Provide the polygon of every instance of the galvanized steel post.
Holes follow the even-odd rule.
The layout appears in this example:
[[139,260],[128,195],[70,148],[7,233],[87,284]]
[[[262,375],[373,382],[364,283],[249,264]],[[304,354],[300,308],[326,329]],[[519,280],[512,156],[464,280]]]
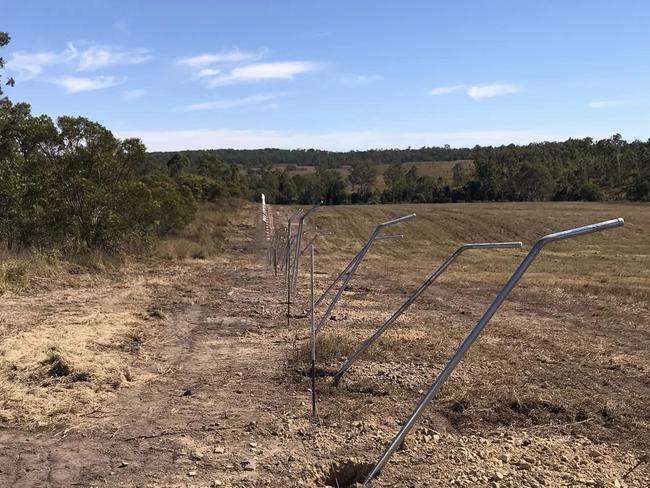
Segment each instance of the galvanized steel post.
[[324,201],[322,201],[317,204],[313,206],[306,211],[302,214],[299,220],[297,233],[296,238],[296,244],[295,257],[292,270],[293,275],[292,278],[292,291],[295,295],[297,284],[299,269],[299,264],[301,252],[301,246],[305,219],[322,205]]
[[316,391],[315,387],[316,365],[316,337],[315,322],[313,302],[314,302],[314,245],[310,243],[310,294],[312,306],[312,310],[310,315],[311,335],[311,379],[312,401],[312,416],[316,418]]
[[342,377],[357,359],[362,354],[392,325],[433,282],[465,251],[471,249],[517,248],[522,248],[522,242],[500,242],[498,243],[471,243],[462,245],[453,252],[433,273],[430,277],[415,290],[407,299],[377,330],[374,334],[365,341],[362,344],[356,351],[349,356],[344,364],[340,368],[333,378],[334,385],[338,385]]
[[435,395],[466,353],[523,275],[546,244],[560,240],[621,226],[624,222],[623,218],[619,218],[547,235],[537,241],[479,320],[473,329],[466,338],[437,377],[430,388],[421,399],[411,415],[387,448],[366,478],[363,485],[367,485],[373,477],[377,475],[406,437],[424,409]]

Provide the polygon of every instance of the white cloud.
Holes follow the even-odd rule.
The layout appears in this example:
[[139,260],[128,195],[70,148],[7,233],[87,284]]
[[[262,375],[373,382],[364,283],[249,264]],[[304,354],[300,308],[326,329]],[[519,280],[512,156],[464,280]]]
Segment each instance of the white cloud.
[[65,89],[66,93],[74,93],[104,89],[123,83],[126,80],[118,80],[113,76],[80,77],[72,77],[68,76],[52,80],[53,83]]
[[216,86],[226,84],[275,79],[279,79],[292,80],[296,75],[320,69],[320,64],[314,62],[304,61],[285,61],[283,62],[275,62],[251,64],[235,68],[227,75],[219,76],[209,80],[209,86]]
[[143,89],[129,89],[131,90],[126,90],[122,91],[122,93],[123,97],[127,100],[136,100],[140,99],[146,95],[147,91]]
[[488,85],[479,85],[470,87],[467,92],[470,97],[476,100],[521,92],[521,90],[518,86],[510,84],[490,84]]
[[70,48],[61,52],[44,51],[40,52],[31,52],[19,51],[11,53],[11,58],[7,61],[6,68],[11,71],[14,72],[27,79],[36,77],[42,73],[45,66],[65,63],[73,59],[77,52]]
[[430,94],[435,96],[448,94],[462,90],[466,88],[466,85],[451,85],[453,86],[436,87],[429,91],[429,95]]
[[151,58],[150,52],[146,49],[141,48],[125,50],[112,46],[87,45],[87,43],[81,43],[87,47],[79,49],[73,43],[69,43],[66,49],[58,52],[52,51],[41,51],[31,52],[21,51],[13,52],[7,63],[7,69],[27,79],[41,75],[47,66],[61,69],[75,67],[76,71],[89,71],[109,67],[144,63]]
[[259,60],[266,54],[267,50],[265,49],[260,49],[256,51],[242,51],[238,49],[234,49],[229,51],[223,51],[219,53],[211,54],[204,53],[196,56],[182,58],[178,60],[178,64],[194,68],[201,68],[220,63],[247,62]]
[[[122,50],[118,48],[110,46],[100,46],[94,45],[84,49],[78,53],[78,62],[77,71],[88,71],[115,66],[141,64],[151,59],[151,55],[149,50],[142,48],[127,50]],[[73,44],[71,47],[75,49]]]
[[370,131],[353,131],[310,133],[276,131],[270,130],[242,130],[220,129],[215,130],[163,131],[117,131],[118,138],[137,137],[143,140],[149,150],[156,151],[175,151],[187,149],[233,148],[237,149],[276,148],[316,148],[334,150],[349,150],[356,149],[417,147],[449,144],[455,147],[471,147],[477,144],[484,145],[496,145],[512,143],[521,144],[537,141],[556,140],[566,139],[543,131],[521,130],[497,130],[446,132],[423,132],[405,133]]
[[589,102],[588,106],[593,109],[612,108],[627,105],[630,101],[622,100],[604,100],[602,101],[595,101]]
[[221,70],[212,68],[205,68],[200,70],[197,74],[198,77],[202,78],[209,77],[213,77],[219,75],[221,72]]
[[180,111],[202,111],[211,110],[228,109],[251,105],[259,104],[273,100],[283,96],[282,94],[274,94],[259,94],[241,98],[229,99],[223,99],[193,104],[176,108]]

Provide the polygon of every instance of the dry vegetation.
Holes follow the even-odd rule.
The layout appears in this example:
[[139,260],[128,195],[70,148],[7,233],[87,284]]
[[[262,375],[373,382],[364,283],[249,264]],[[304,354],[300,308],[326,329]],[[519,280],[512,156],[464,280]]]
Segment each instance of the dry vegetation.
[[[650,306],[650,206],[617,204],[511,204],[347,206],[320,208],[305,240],[317,232],[317,288],[323,289],[332,275],[354,254],[377,222],[415,211],[418,219],[398,227],[405,240],[376,243],[319,338],[319,421],[310,420],[306,343],[308,320],[295,317],[287,330],[281,278],[273,278],[261,256],[258,207],[248,204],[222,212],[207,207],[186,234],[162,244],[149,259],[94,266],[61,259],[34,255],[4,260],[0,332],[0,486],[334,486],[359,473],[357,463],[373,463],[432,380],[536,238],[549,232],[619,216],[626,217],[626,227],[547,247],[426,412],[406,442],[372,486],[452,486],[519,487],[560,486],[647,487],[650,470],[643,460],[650,449]],[[523,240],[525,250],[467,251],[347,374],[336,388],[328,376],[363,338],[367,337],[453,249],[465,241]],[[294,311],[306,305],[305,273]],[[282,222],[289,208],[273,208],[275,223]]]

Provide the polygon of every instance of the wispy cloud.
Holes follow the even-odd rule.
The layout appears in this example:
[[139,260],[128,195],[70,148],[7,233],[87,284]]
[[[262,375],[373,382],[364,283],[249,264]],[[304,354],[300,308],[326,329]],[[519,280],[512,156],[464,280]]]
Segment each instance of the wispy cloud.
[[146,95],[147,91],[143,89],[129,89],[131,90],[126,90],[122,91],[122,94],[125,99],[128,100],[132,101],[137,100],[142,98]]
[[626,100],[602,100],[600,101],[593,101],[588,103],[589,108],[596,109],[612,108],[617,107],[623,106],[629,104],[630,102]]
[[268,147],[293,149],[300,148],[316,148],[334,150],[340,150],[434,146],[449,144],[455,147],[471,147],[477,144],[484,145],[496,145],[514,143],[520,144],[553,140],[562,140],[566,138],[540,131],[530,130],[488,130],[449,132],[411,132],[407,133],[372,131],[354,131],[310,133],[302,132],[290,132],[267,130],[242,130],[221,129],[215,130],[169,131],[118,131],[118,137],[137,137],[143,140],[150,151],[173,151],[193,149],[229,148],[242,149],[268,148]]
[[[84,42],[77,45],[68,42],[67,48],[60,51],[39,51],[31,52],[21,51],[13,52],[7,63],[6,68],[24,79],[36,78],[42,75],[47,67],[51,71],[62,73],[74,71],[79,72],[92,71],[104,68],[145,63],[152,58],[149,50],[142,48],[124,50],[115,46],[103,46]],[[79,78],[62,76],[56,80],[105,80],[112,77]]]
[[521,88],[516,85],[510,84],[490,84],[484,85],[471,86],[466,93],[472,98],[476,100],[517,93],[521,91]]
[[51,80],[51,82],[63,88],[68,93],[74,93],[104,89],[118,85],[124,82],[125,79],[118,80],[113,76],[78,77],[77,77],[68,76]]
[[[111,46],[101,46],[93,45],[79,51],[77,55],[78,61],[77,71],[88,71],[100,69],[108,67],[130,65],[140,64],[150,60],[152,57],[149,50],[141,48],[126,50]],[[71,44],[70,48],[76,52],[75,46]]]
[[202,111],[213,110],[228,109],[265,103],[283,96],[283,94],[272,94],[258,94],[246,97],[230,99],[221,99],[207,102],[197,103],[179,107],[176,109],[179,111]]
[[429,94],[436,96],[448,94],[466,89],[466,85],[451,85],[453,86],[436,87],[429,91]]
[[221,70],[213,68],[205,68],[198,71],[197,75],[198,77],[203,78],[210,77],[214,77],[220,74]]
[[465,91],[466,95],[475,100],[479,100],[484,98],[488,98],[510,94],[517,93],[522,90],[519,86],[512,84],[491,84],[470,86],[466,84],[437,87],[429,91],[429,95],[438,96],[445,95],[458,92]]
[[196,78],[203,80],[209,87],[266,80],[290,80],[301,74],[320,69],[322,64],[311,61],[279,61],[257,62],[268,54],[268,49],[263,48],[253,51],[243,51],[236,48],[229,51],[222,51],[218,53],[205,53],[194,56],[177,59],[177,64],[191,69]]
[[221,63],[227,63],[246,62],[257,61],[266,55],[267,49],[261,48],[255,51],[242,51],[237,48],[230,50],[211,54],[205,53],[195,56],[181,58],[177,61],[179,65],[187,66],[193,68],[202,68]]
[[67,49],[60,52],[47,51],[33,52],[19,51],[13,52],[6,65],[7,69],[17,74],[25,79],[33,78],[41,74],[46,66],[69,62],[76,56],[76,52],[72,49]]
[[322,66],[318,63],[307,61],[285,61],[281,62],[275,62],[251,64],[232,69],[229,74],[209,79],[209,86],[216,86],[220,85],[255,81],[279,79],[290,80],[294,79],[297,75],[317,70]]

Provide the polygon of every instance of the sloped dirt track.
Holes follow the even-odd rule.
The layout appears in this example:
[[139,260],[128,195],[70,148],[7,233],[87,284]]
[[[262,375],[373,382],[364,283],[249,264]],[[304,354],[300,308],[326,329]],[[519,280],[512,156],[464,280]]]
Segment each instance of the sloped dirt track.
[[[223,257],[168,267],[160,266],[120,282],[119,289],[139,288],[142,293],[120,295],[112,282],[93,283],[76,291],[85,298],[70,306],[72,311],[89,307],[97,310],[130,307],[159,311],[163,324],[156,323],[156,333],[144,343],[140,368],[150,371],[151,379],[108,394],[100,406],[65,417],[56,427],[26,429],[7,422],[0,424],[0,486],[114,486],[118,487],[283,486],[320,486],[337,481],[328,478],[330,464],[350,460],[374,461],[442,363],[436,355],[431,362],[366,361],[335,390],[325,378],[319,379],[319,422],[310,421],[308,382],[290,360],[305,336],[305,321],[296,319],[292,328],[287,331],[281,282],[273,278],[256,252],[258,244],[257,208],[251,206],[242,211],[242,223],[232,229],[228,252]],[[602,443],[579,429],[592,419],[571,419],[566,426],[490,424],[488,430],[457,420],[467,406],[461,397],[447,412],[435,411],[426,416],[374,486],[616,486],[647,487],[650,477],[647,464],[642,463],[625,478],[625,474],[640,462],[648,440],[627,438]],[[383,289],[372,293],[362,288],[350,289],[345,310],[334,325],[359,336],[357,325],[387,314],[383,297],[410,289],[390,279]],[[444,307],[454,307],[473,316],[483,307],[443,286],[440,298],[409,315],[416,322]],[[71,300],[61,298],[58,290],[44,290],[31,297],[17,298],[11,307],[49,305],[33,315],[41,320]],[[545,310],[529,311],[525,302],[514,301],[513,309],[521,316],[534,315],[537,321],[544,319]],[[418,341],[422,334],[415,329],[402,338],[409,344]],[[459,371],[460,384],[471,383],[468,372]],[[635,379],[649,373],[641,363]],[[646,340],[642,329],[630,341]],[[492,364],[474,365],[493,373]],[[325,284],[327,275],[319,275],[319,284]],[[540,300],[561,300],[541,294]],[[647,392],[648,384],[642,384],[640,394]],[[380,280],[382,269],[370,281]],[[522,402],[520,409],[535,408]],[[648,431],[640,425],[640,435]]]

